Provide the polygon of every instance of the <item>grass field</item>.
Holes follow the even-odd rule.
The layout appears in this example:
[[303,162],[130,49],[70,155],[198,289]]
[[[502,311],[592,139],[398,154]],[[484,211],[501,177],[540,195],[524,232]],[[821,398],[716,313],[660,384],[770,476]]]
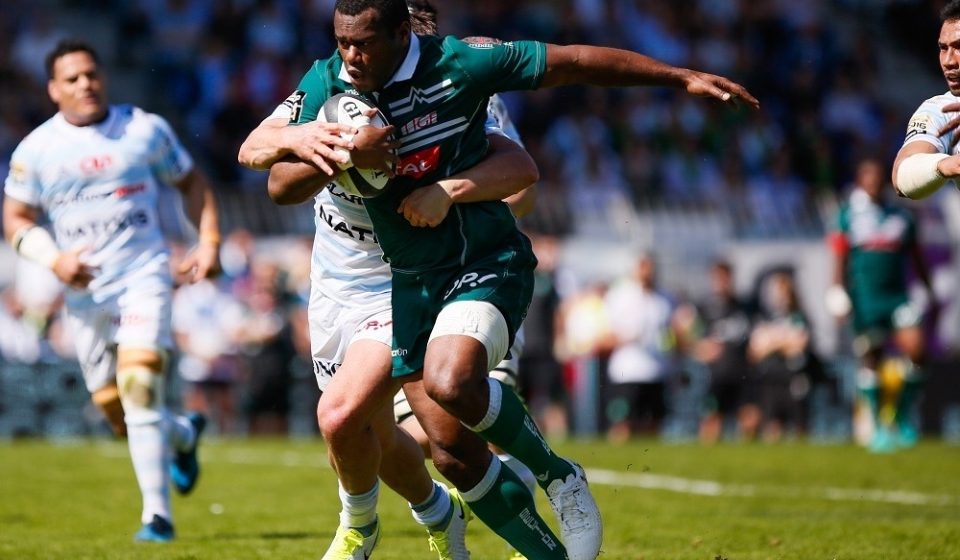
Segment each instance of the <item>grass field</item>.
[[[600,443],[568,443],[557,447],[585,465],[605,518],[605,542],[601,559],[739,560],[758,559],[960,559],[960,448],[930,443],[897,455],[875,456],[851,446],[782,445],[778,446],[724,445],[710,448],[638,442],[619,448]],[[242,440],[206,442],[201,454],[205,471],[194,495],[174,500],[178,539],[171,545],[134,545],[130,538],[138,526],[139,500],[124,443],[87,441],[65,443],[27,442],[0,445],[0,559],[161,559],[169,560],[319,558],[335,528],[339,506],[334,475],[325,465],[323,445],[315,442]],[[431,558],[424,535],[413,522],[404,503],[388,491],[382,494],[381,507],[384,535],[375,559]],[[468,536],[475,560],[507,558],[505,546],[476,520]],[[541,511],[549,514],[541,495]]]

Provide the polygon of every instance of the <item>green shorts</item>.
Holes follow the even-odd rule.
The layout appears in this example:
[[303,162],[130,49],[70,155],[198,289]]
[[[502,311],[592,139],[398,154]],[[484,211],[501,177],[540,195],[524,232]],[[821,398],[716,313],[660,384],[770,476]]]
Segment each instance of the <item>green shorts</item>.
[[918,305],[903,298],[881,300],[876,298],[869,305],[855,306],[853,314],[853,325],[856,336],[861,340],[861,344],[870,349],[883,345],[894,331],[921,325],[924,315],[923,311]]
[[477,259],[463,266],[415,273],[394,270],[392,286],[393,332],[393,377],[403,377],[420,371],[423,367],[427,344],[438,315],[444,306],[455,301],[483,301],[495,305],[506,319],[511,345],[517,330],[525,317],[532,297],[534,278],[533,272],[537,262],[527,238],[519,233],[515,238],[495,252]]

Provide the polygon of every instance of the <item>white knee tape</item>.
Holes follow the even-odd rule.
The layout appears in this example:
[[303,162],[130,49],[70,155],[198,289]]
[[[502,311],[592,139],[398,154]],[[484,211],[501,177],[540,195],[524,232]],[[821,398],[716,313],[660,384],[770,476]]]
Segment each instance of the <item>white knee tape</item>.
[[127,424],[149,423],[160,419],[164,400],[164,382],[163,375],[143,366],[130,366],[117,371],[117,384]]
[[475,301],[456,301],[444,307],[438,316],[430,337],[430,341],[439,336],[452,335],[468,336],[477,340],[484,345],[487,355],[487,361],[486,370],[491,370],[505,357],[508,349],[509,333],[505,318],[495,306],[487,302]]

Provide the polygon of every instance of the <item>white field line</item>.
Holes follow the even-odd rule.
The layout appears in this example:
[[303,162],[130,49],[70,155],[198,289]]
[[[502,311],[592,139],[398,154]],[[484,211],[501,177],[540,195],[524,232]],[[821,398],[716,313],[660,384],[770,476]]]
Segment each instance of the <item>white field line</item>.
[[[692,479],[676,476],[626,472],[591,468],[585,470],[591,484],[667,491],[676,493],[718,497],[748,497],[805,498],[844,502],[868,502],[907,505],[923,505],[946,506],[960,504],[960,496],[945,494],[930,494],[910,491],[860,488],[817,487],[799,486],[774,486],[746,484],[732,484],[709,480]],[[203,458],[204,462],[265,466],[303,467],[329,469],[325,455],[292,451],[270,453],[259,450],[238,448],[218,449],[215,444],[206,448]],[[103,456],[126,459],[128,455],[126,447],[115,445],[103,445],[98,447]]]

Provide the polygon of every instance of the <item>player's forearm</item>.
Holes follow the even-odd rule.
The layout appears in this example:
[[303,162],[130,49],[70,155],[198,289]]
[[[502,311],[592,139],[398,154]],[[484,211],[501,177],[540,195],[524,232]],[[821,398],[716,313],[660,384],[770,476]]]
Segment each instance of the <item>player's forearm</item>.
[[184,195],[184,204],[187,215],[197,229],[200,241],[216,244],[220,244],[220,236],[218,212],[215,196],[212,187],[204,174],[195,168],[178,186]]
[[454,203],[464,203],[505,199],[522,191],[536,182],[539,178],[539,172],[535,163],[524,149],[509,139],[498,137],[491,137],[491,150],[486,158],[474,167],[442,180],[438,182],[451,198]]
[[287,157],[280,160],[269,167],[268,194],[275,203],[282,205],[298,204],[307,200],[314,195],[333,178],[307,163]]
[[273,164],[289,154],[291,150],[283,144],[283,123],[279,122],[275,124],[268,120],[262,123],[250,133],[241,146],[238,155],[238,163],[254,170],[265,171]]
[[577,83],[601,86],[651,86],[655,85],[681,87],[689,70],[672,66],[641,54],[625,50],[584,45],[564,45],[547,45],[547,69],[540,87],[550,87]]

